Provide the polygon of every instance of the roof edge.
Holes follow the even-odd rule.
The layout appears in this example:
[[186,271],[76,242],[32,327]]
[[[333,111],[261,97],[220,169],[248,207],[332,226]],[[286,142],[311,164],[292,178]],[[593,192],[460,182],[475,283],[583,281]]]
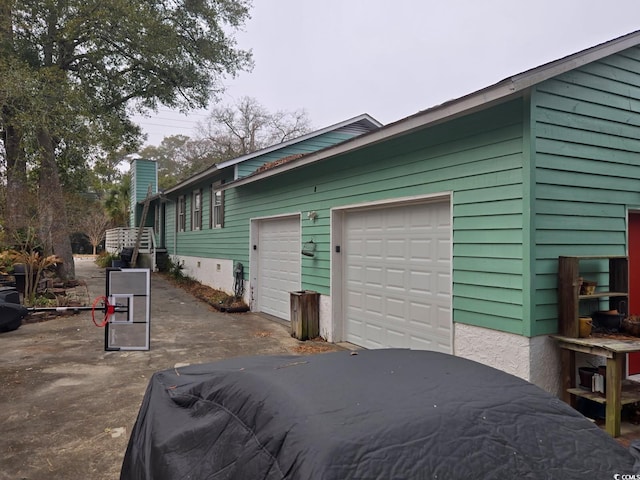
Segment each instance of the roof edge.
[[351,118],[295,138],[288,141],[273,145],[265,148],[245,155],[221,162],[175,185],[164,192],[166,194],[172,193],[190,185],[203,180],[212,175],[216,172],[235,165],[242,162],[283,148],[349,125],[359,122],[363,122],[368,123],[371,128],[376,129],[382,128],[383,124],[368,114],[364,113]]
[[303,135],[287,141],[270,146],[248,154],[218,163],[218,169],[225,168],[242,162],[283,148],[321,135],[346,126],[355,123],[363,121],[370,124],[371,127],[378,129],[384,125],[366,113],[360,115]]
[[520,73],[471,93],[435,106],[399,120],[374,131],[307,155],[295,161],[290,162],[269,170],[238,179],[225,185],[224,189],[239,186],[291,170],[330,157],[376,144],[394,137],[408,134],[416,130],[462,115],[468,114],[508,100],[520,96],[531,87],[546,80],[640,44],[640,29],[625,35]]

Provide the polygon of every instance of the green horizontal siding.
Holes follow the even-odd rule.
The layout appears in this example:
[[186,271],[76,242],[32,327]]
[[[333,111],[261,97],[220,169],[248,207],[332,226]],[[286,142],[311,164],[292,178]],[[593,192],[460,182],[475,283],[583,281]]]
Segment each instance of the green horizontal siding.
[[[250,219],[276,215],[302,213],[302,242],[313,239],[317,246],[315,258],[302,258],[303,288],[330,294],[330,212],[332,208],[375,201],[445,192],[452,192],[454,250],[453,255],[453,304],[455,321],[520,333],[524,332],[522,297],[523,274],[522,217],[522,102],[517,100],[499,106],[492,110],[458,119],[450,124],[440,125],[371,147],[352,152],[261,181],[225,191],[225,228],[208,229],[210,184],[198,185],[184,193],[187,197],[187,230],[190,224],[192,190],[203,189],[203,231],[175,232],[177,194],[171,199],[174,203],[167,209],[167,245],[171,254],[174,236],[177,240],[177,255],[228,258],[249,265]],[[305,213],[313,210],[319,214],[316,222],[309,221]]]
[[[470,115],[247,185],[225,191],[225,228],[209,229],[210,185],[203,185],[203,231],[175,233],[175,206],[167,208],[167,246],[176,234],[179,254],[232,259],[248,266],[250,219],[285,214],[302,214],[302,243],[311,239],[318,245],[315,258],[302,258],[303,288],[329,294],[331,246],[329,241],[331,208],[390,199],[451,191],[453,215],[453,321],[527,335],[555,333],[557,329],[557,256],[626,254],[626,208],[640,205],[638,183],[640,175],[640,49],[635,48],[579,68],[539,84],[523,97]],[[238,165],[240,177],[252,172],[262,164],[297,153],[313,152],[346,139],[333,132]],[[317,222],[309,221],[305,212],[317,211]],[[189,190],[187,216],[191,211]]]
[[[519,333],[524,332],[522,310],[523,266],[522,227],[522,103],[514,100],[490,111],[463,118],[375,146],[348,153],[307,167],[228,191],[229,205],[226,218],[228,226],[249,225],[249,218],[302,212],[302,242],[312,238],[318,244],[315,259],[302,259],[303,288],[329,293],[330,271],[330,208],[389,199],[453,191],[454,238],[453,269],[454,320]],[[307,219],[305,213],[311,210],[318,212],[318,219],[314,224]],[[245,243],[237,245],[237,256],[249,254]]]
[[[137,159],[132,163],[131,177],[131,190],[132,194],[130,197],[130,219],[129,217],[130,226],[135,227],[140,226],[140,218],[144,207],[138,203],[142,201],[147,197],[148,190],[151,185],[151,193],[155,194],[157,190],[156,162],[142,159]],[[153,210],[151,208],[144,224],[149,227],[153,222]]]
[[[167,202],[165,227],[166,231],[166,245],[169,253],[184,256],[201,256],[207,258],[221,258],[232,259],[233,257],[226,252],[235,251],[226,247],[230,243],[237,242],[239,237],[245,243],[244,233],[239,234],[230,229],[210,228],[211,208],[211,188],[214,183],[231,180],[231,172],[193,186],[186,190],[174,193]],[[202,229],[198,231],[192,230],[191,225],[193,192],[201,189],[202,195]],[[178,198],[183,195],[186,197],[186,231],[177,233],[177,212]]]
[[640,49],[634,48],[627,51],[584,66],[538,85],[533,95],[533,110],[535,137],[535,228],[535,279],[534,334],[556,333],[557,329],[557,257],[561,255],[609,255],[626,253],[626,207],[639,205],[640,155]]
[[321,150],[330,146],[340,143],[353,137],[355,135],[336,131],[326,133],[274,151],[245,161],[237,165],[238,178],[246,176],[254,172],[263,165],[295,154],[305,154]]

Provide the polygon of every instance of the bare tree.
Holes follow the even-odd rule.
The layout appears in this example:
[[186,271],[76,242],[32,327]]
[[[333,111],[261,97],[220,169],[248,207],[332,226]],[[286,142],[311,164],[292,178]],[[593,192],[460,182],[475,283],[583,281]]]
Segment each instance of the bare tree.
[[242,97],[235,105],[214,108],[205,122],[199,126],[199,137],[208,142],[211,155],[217,162],[244,155],[300,136],[311,131],[312,127],[305,109],[290,112],[282,111],[271,113],[254,98],[250,97]]
[[96,255],[97,247],[103,240],[107,229],[110,225],[110,220],[106,213],[100,208],[95,208],[90,210],[78,221],[80,232],[85,234],[93,248],[93,255]]

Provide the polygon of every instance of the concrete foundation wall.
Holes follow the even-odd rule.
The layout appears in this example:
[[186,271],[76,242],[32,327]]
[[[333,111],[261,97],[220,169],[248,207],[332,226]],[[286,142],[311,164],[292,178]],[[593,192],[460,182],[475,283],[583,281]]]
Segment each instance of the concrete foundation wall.
[[558,350],[552,339],[545,335],[531,338],[504,332],[468,325],[455,323],[454,328],[454,355],[479,362],[517,376],[533,383],[554,395],[560,395],[560,360]]
[[319,329],[320,335],[322,338],[330,342],[334,342],[335,336],[333,330],[331,314],[332,310],[332,301],[331,296],[325,295],[320,295]]
[[233,293],[234,279],[233,273],[234,267],[233,261],[224,259],[213,259],[197,257],[181,256],[177,256],[176,259],[184,264],[183,273],[186,275],[198,281],[203,284],[222,290],[228,293]]

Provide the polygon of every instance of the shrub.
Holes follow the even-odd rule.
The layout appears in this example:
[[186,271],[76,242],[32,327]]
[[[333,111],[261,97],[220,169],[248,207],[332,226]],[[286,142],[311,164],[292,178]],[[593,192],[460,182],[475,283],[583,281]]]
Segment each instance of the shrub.
[[103,251],[98,256],[95,261],[95,262],[99,267],[103,268],[112,267],[112,262],[120,259],[119,254],[113,254]]
[[175,281],[179,283],[187,283],[191,281],[191,278],[184,274],[183,270],[184,268],[184,262],[180,262],[177,258],[167,258],[167,275]]

